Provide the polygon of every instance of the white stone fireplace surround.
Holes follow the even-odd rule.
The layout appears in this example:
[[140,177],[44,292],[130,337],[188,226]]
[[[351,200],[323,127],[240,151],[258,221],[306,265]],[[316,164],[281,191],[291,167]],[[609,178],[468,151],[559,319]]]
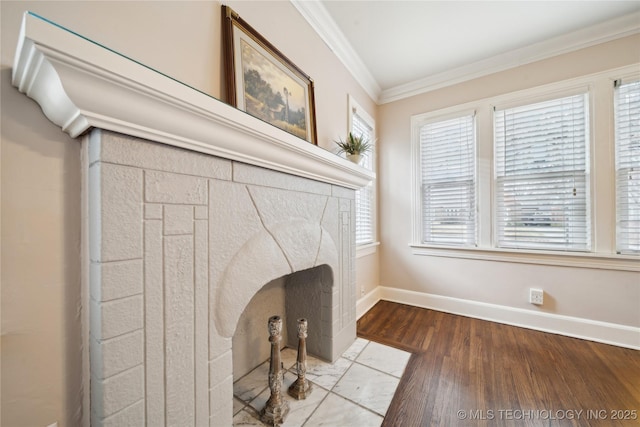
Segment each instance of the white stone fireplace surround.
[[[91,426],[164,425],[230,426],[232,422],[232,338],[240,316],[252,297],[268,282],[295,273],[288,282],[288,323],[307,313],[299,307],[310,307],[309,349],[325,359],[335,359],[355,338],[354,191],[374,178],[370,172],[106,48],[32,14],[25,14],[13,70],[13,84],[40,104],[46,116],[73,137],[81,137],[84,145],[85,239],[86,268],[84,313],[89,362],[84,372],[91,389]],[[316,292],[306,293],[300,280],[310,277]]]

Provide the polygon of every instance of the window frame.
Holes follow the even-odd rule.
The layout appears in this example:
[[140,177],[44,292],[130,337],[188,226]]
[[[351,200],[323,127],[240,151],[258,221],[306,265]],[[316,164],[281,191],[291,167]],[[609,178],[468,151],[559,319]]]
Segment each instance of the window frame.
[[[364,123],[371,128],[371,134],[373,135],[372,144],[372,148],[367,155],[370,155],[371,165],[371,171],[377,173],[377,159],[376,128],[374,119],[355,99],[352,95],[348,95],[347,102],[348,117],[347,118],[347,133],[352,131],[353,127],[353,118],[356,113]],[[368,242],[356,245],[356,258],[358,258],[376,253],[379,244],[377,228],[377,177],[367,184],[371,186],[371,215],[372,239]]]
[[620,232],[619,222],[620,214],[619,209],[618,166],[618,137],[617,133],[618,93],[619,87],[624,85],[633,83],[640,84],[640,73],[637,72],[623,75],[618,78],[613,80],[613,96],[612,100],[613,108],[613,120],[614,134],[613,138],[614,161],[613,173],[615,200],[615,207],[616,213],[615,217],[616,221],[615,230],[615,250],[618,255],[627,255],[636,257],[640,255],[640,250],[636,250],[625,248],[621,249],[619,236]]
[[[639,272],[638,255],[620,254],[616,253],[615,202],[615,189],[614,92],[613,81],[619,79],[640,78],[640,73],[635,64],[534,87],[487,97],[456,105],[447,106],[411,116],[411,218],[411,236],[408,245],[412,254],[419,256],[430,256],[559,266]],[[496,198],[493,181],[494,169],[493,140],[493,106],[503,107],[520,103],[532,103],[583,91],[587,88],[589,108],[589,166],[591,246],[591,252],[533,250],[529,249],[505,249],[496,247],[494,217]],[[420,243],[420,220],[419,154],[414,122],[423,117],[445,116],[458,113],[465,110],[476,110],[478,196],[478,247],[446,247]]]
[[[416,115],[411,118],[412,164],[413,187],[412,208],[414,214],[412,217],[412,231],[413,241],[420,245],[427,247],[453,248],[470,249],[478,247],[479,239],[479,230],[480,226],[478,206],[478,155],[476,113],[476,109],[461,108],[463,109],[454,109]],[[474,194],[475,224],[474,241],[473,245],[458,245],[446,243],[426,243],[422,241],[424,235],[423,222],[422,173],[420,130],[424,126],[429,124],[447,121],[467,116],[471,116],[473,122],[474,154]]]
[[[570,88],[565,91],[555,91],[551,93],[513,99],[502,103],[496,103],[492,109],[492,158],[493,158],[491,187],[493,196],[492,201],[492,212],[491,221],[493,233],[492,240],[492,246],[497,249],[514,250],[518,251],[523,250],[534,252],[541,251],[552,253],[561,253],[565,252],[576,253],[591,253],[593,246],[593,227],[594,229],[592,200],[593,184],[591,177],[593,137],[592,100],[593,94],[590,86],[580,86]],[[549,247],[538,249],[524,246],[520,247],[499,246],[499,222],[498,213],[499,209],[498,196],[498,183],[499,179],[497,171],[498,166],[496,156],[497,143],[496,130],[496,112],[520,107],[524,107],[549,101],[553,101],[574,96],[584,96],[586,121],[585,128],[586,139],[584,172],[585,182],[586,245],[584,249],[553,249]],[[546,175],[547,172],[538,175]]]

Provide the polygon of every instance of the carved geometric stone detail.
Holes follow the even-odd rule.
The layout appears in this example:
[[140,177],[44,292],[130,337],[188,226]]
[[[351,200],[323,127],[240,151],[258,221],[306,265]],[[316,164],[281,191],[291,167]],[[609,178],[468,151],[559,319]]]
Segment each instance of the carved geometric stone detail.
[[[219,425],[232,425],[232,338],[241,314],[259,289],[273,280],[295,273],[287,285],[296,289],[295,298],[304,300],[302,281],[310,268],[319,267],[314,284],[322,289],[312,298],[320,315],[314,322],[313,351],[327,351],[321,355],[330,360],[343,352],[355,337],[354,214],[353,190],[311,181],[305,186],[304,179],[241,164],[241,182],[235,182],[231,173],[215,178],[190,172],[187,161],[173,164],[167,160],[170,153],[204,164],[224,165],[224,160],[209,161],[206,154],[182,155],[178,149],[97,129],[88,140],[92,157],[88,185],[91,196],[89,221],[92,252],[91,301],[92,426],[111,425],[120,422],[125,415],[137,420],[143,414],[146,425],[202,425],[214,420]],[[118,229],[116,239],[103,236],[105,223],[110,231],[118,218],[126,218],[129,229]],[[126,346],[118,344],[137,339],[136,354],[125,354]],[[147,157],[132,157],[141,163],[139,167],[126,154],[128,148]],[[125,179],[133,179],[134,189],[129,188]],[[111,153],[105,163],[99,153]],[[131,232],[133,243],[123,238]],[[136,386],[119,395],[130,384]],[[133,276],[120,276],[130,270]]]

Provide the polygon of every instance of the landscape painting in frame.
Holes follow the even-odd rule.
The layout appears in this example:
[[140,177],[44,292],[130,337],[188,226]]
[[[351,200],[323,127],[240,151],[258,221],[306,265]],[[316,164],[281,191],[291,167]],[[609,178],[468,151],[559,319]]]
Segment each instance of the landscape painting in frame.
[[313,81],[245,22],[228,7],[223,6],[227,84],[227,97],[230,104],[250,114],[283,130],[317,145],[314,104]]

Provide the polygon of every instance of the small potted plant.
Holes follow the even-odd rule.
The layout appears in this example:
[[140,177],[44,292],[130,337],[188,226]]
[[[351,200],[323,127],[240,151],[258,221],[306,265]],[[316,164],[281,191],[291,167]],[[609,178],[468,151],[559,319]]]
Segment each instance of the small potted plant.
[[359,164],[364,154],[371,150],[371,144],[364,135],[356,136],[351,132],[350,132],[346,141],[339,140],[335,142],[339,148],[338,154],[345,153],[347,158],[354,163]]

